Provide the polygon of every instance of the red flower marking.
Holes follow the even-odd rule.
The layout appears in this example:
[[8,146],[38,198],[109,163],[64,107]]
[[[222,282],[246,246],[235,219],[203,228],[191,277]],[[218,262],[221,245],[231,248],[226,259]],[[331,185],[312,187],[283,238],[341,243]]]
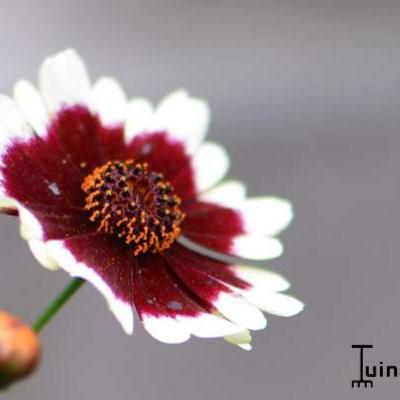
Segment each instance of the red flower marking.
[[34,137],[28,142],[15,142],[8,150],[4,158],[2,173],[7,194],[18,201],[36,216],[44,231],[44,240],[63,239],[65,247],[81,262],[98,274],[118,299],[135,306],[140,315],[168,316],[183,315],[194,316],[200,313],[213,311],[212,302],[222,292],[230,292],[226,283],[243,288],[248,286],[232,272],[228,265],[198,255],[175,243],[167,250],[156,254],[142,254],[135,256],[128,246],[114,235],[98,231],[98,225],[90,220],[91,213],[86,210],[85,193],[81,187],[83,181],[94,169],[114,160],[132,160],[136,163],[147,163],[149,171],[156,171],[169,181],[182,202],[180,206],[186,217],[181,226],[182,233],[201,244],[222,252],[228,251],[233,237],[244,232],[240,217],[235,211],[212,204],[198,201],[190,158],[185,152],[182,144],[171,139],[167,132],[143,133],[133,139],[131,143],[125,144],[122,127],[107,128],[85,108],[80,106],[62,110],[53,121],[45,137]]

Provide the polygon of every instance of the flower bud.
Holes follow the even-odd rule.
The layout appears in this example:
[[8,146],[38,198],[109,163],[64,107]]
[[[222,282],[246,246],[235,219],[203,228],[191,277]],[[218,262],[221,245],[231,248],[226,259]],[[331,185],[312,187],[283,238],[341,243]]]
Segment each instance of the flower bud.
[[11,383],[28,375],[34,370],[38,363],[40,356],[40,344],[37,336],[28,325],[25,325],[14,316],[3,311],[0,311],[0,390],[6,387]]

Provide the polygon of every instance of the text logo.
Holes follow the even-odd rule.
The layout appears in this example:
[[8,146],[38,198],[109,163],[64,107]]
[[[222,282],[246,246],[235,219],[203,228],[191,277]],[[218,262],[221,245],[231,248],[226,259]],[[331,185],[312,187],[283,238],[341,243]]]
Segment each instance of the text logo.
[[398,377],[399,367],[395,365],[390,365],[381,361],[377,364],[367,364],[365,361],[365,349],[372,349],[374,345],[361,344],[357,344],[352,346],[353,349],[358,349],[359,363],[359,379],[351,380],[351,386],[359,388],[373,388],[374,384],[374,379],[379,378],[387,378]]

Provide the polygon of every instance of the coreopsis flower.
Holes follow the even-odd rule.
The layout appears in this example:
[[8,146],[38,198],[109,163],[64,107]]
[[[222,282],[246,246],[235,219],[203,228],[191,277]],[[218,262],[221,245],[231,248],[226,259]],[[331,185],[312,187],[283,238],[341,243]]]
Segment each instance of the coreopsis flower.
[[74,50],[67,50],[45,60],[39,71],[39,90],[25,80],[16,84],[13,98],[0,96],[0,193],[3,212],[19,216],[21,233],[38,261],[48,269],[61,268],[72,276],[82,278],[92,283],[105,297],[111,310],[129,335],[133,330],[133,308],[147,330],[154,338],[167,343],[182,343],[192,335],[203,338],[222,337],[244,348],[250,348],[250,330],[265,329],[266,319],[262,311],[281,316],[290,316],[302,311],[303,303],[281,292],[289,288],[288,280],[271,271],[212,258],[189,249],[182,244],[182,238],[222,254],[255,260],[273,259],[282,253],[282,244],[275,236],[287,227],[293,217],[290,202],[276,197],[246,198],[245,186],[237,180],[224,180],[229,166],[229,156],[219,144],[205,140],[211,114],[206,102],[180,89],[167,96],[155,107],[145,98],[127,99],[119,84],[111,77],[100,78],[92,87],[84,62]]
[[3,389],[12,383],[28,375],[34,370],[38,363],[40,356],[40,343],[38,338],[31,328],[23,323],[16,317],[6,312],[0,310],[0,389]]

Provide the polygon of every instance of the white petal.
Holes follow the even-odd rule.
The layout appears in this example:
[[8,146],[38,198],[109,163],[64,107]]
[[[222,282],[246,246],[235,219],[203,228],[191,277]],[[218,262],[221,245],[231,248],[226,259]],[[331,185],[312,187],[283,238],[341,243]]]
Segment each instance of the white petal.
[[125,136],[125,141],[128,143],[136,136],[141,133],[147,132],[149,130],[150,122],[154,112],[154,108],[149,100],[142,98],[135,98],[128,102],[126,123],[124,132]]
[[20,233],[23,238],[28,241],[33,240],[41,240],[43,237],[43,230],[41,225],[39,221],[31,212],[21,205],[18,205],[18,209],[20,222]]
[[[33,138],[33,131],[21,111],[12,99],[4,95],[0,95],[0,166],[3,165],[3,158],[7,152],[8,148],[14,143],[20,141],[27,141]],[[0,198],[2,202],[7,202],[3,179],[0,168]]]
[[252,345],[250,344],[246,344],[247,343],[243,344],[238,344],[238,346],[244,350],[249,351],[253,350],[252,349]]
[[142,321],[144,326],[148,333],[156,339],[162,342],[172,344],[178,343],[182,343],[186,341],[190,338],[190,333],[184,325],[184,324],[178,322],[176,319],[168,317],[156,317],[152,315],[146,315],[146,314],[142,316]]
[[188,153],[193,154],[205,138],[209,126],[210,118],[210,111],[207,103],[201,99],[190,97],[188,93],[184,90],[178,90],[168,95],[162,100],[157,108],[151,123],[151,131],[163,130],[167,131],[172,137],[184,143]]
[[[13,199],[1,194],[1,181],[0,184],[0,210],[3,209],[7,210],[8,209],[16,210],[17,208],[16,202]],[[1,179],[1,175],[0,177]]]
[[188,316],[177,316],[176,319],[180,322],[195,336],[203,338],[211,338],[220,337],[237,333],[243,330],[243,327],[238,326],[230,322],[223,318],[211,314],[203,313],[200,315],[192,317]]
[[237,334],[226,336],[224,338],[228,343],[236,345],[243,349],[249,352],[252,348],[251,344],[251,340],[252,340],[250,332],[247,330],[245,330]]
[[199,192],[204,191],[212,187],[224,178],[229,168],[230,164],[229,157],[225,149],[216,143],[208,142],[203,144],[193,158],[193,164],[196,186]]
[[15,102],[10,98],[4,95],[0,95],[0,125],[1,129],[0,142],[0,152],[2,149],[2,147],[16,139],[30,139],[33,135],[33,131],[25,117]]
[[39,86],[45,103],[51,113],[55,113],[61,108],[66,106],[83,105],[87,104],[90,91],[90,83],[88,74],[84,63],[80,56],[72,49],[69,49],[46,59],[40,68],[39,73]]
[[224,182],[212,189],[201,194],[200,197],[201,200],[206,201],[217,204],[221,206],[226,207],[236,208],[240,206],[245,199],[246,193],[246,188],[244,184],[239,181],[229,180]]
[[28,244],[33,254],[38,262],[46,268],[50,270],[55,270],[60,269],[58,265],[55,261],[48,253],[47,247],[45,242],[38,240],[29,240]]
[[263,268],[254,267],[250,266],[233,266],[232,269],[237,277],[250,284],[252,288],[248,290],[270,291],[274,291],[278,292],[283,291],[289,289],[290,285],[289,281],[282,276],[276,273]]
[[104,125],[109,126],[115,126],[122,125],[125,120],[127,108],[127,99],[123,90],[119,84],[115,79],[108,77],[103,77],[96,82],[92,90],[90,97],[90,106],[92,111],[97,114]]
[[40,94],[36,88],[29,82],[21,80],[14,86],[14,98],[18,106],[35,132],[39,135],[45,135],[47,132],[47,128],[49,124],[49,116]]
[[221,293],[218,298],[213,304],[221,314],[234,323],[246,328],[253,330],[260,330],[266,328],[267,322],[262,312],[248,303],[240,297],[233,294]]
[[246,231],[253,234],[275,236],[287,228],[293,218],[293,212],[291,204],[286,200],[275,197],[260,197],[258,198],[252,198],[245,200],[239,209],[241,213],[245,226]]
[[248,235],[241,235],[234,238],[231,252],[235,255],[240,257],[249,259],[254,260],[260,260],[273,259],[279,257],[283,252],[283,245],[279,240],[272,238],[260,236]]
[[106,299],[110,309],[121,324],[124,330],[128,334],[132,334],[133,330],[133,313],[131,305],[116,298],[114,294],[110,288],[100,276],[92,269],[83,263],[77,261],[72,253],[66,248],[61,240],[52,240],[45,243],[46,244],[49,256],[53,258],[58,265],[72,276],[75,277],[79,277],[88,281],[94,285],[96,289],[100,291]]
[[293,297],[286,294],[262,291],[252,291],[248,292],[243,292],[243,296],[252,304],[262,310],[270,314],[284,317],[288,317],[293,316],[301,312],[304,308],[304,304],[300,301]]

